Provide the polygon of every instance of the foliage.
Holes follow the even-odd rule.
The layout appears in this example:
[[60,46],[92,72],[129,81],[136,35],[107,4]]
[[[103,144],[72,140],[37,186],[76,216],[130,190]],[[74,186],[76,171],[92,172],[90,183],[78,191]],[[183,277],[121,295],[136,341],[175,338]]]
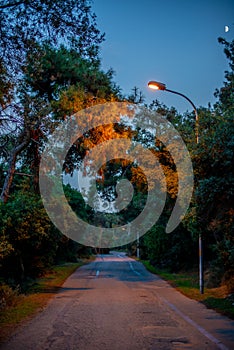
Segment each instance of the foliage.
[[[43,207],[39,194],[39,166],[44,144],[59,123],[71,115],[85,108],[110,101],[123,100],[118,86],[113,83],[113,70],[103,72],[97,50],[104,37],[97,28],[95,18],[87,0],[47,1],[3,0],[0,5],[0,18],[3,29],[0,33],[0,124],[1,128],[0,139],[1,178],[0,183],[2,190],[0,206],[0,277],[15,285],[43,273],[46,267],[56,262],[70,260],[75,261],[77,257],[91,252],[61,234],[51,223]],[[63,168],[64,172],[72,175],[91,149],[109,139],[127,138],[139,143],[159,159],[167,185],[166,205],[158,223],[140,240],[142,254],[158,267],[166,267],[173,271],[197,265],[197,236],[202,232],[205,248],[206,264],[218,276],[217,281],[228,283],[232,292],[234,267],[233,204],[233,125],[234,44],[220,38],[219,42],[223,45],[231,70],[226,72],[224,86],[215,92],[217,103],[211,108],[199,107],[199,143],[197,143],[194,131],[195,118],[193,113],[180,114],[173,108],[168,108],[155,100],[149,107],[149,111],[156,111],[162,115],[178,129],[190,152],[194,169],[195,190],[190,208],[182,224],[171,235],[165,234],[165,227],[176,199],[179,181],[175,164],[169,151],[157,138],[153,137],[143,117],[140,129],[137,125],[126,125],[122,123],[103,125],[89,131],[74,143],[66,157]],[[100,168],[97,189],[102,197],[111,201],[117,197],[116,185],[120,179],[128,179],[133,185],[134,191],[131,203],[117,215],[113,214],[102,215],[86,205],[78,192],[69,186],[64,186],[65,194],[72,209],[85,221],[109,227],[132,221],[145,206],[148,189],[147,179],[157,178],[160,184],[163,177],[148,158],[149,172],[148,176],[134,163],[119,158],[109,161]],[[127,100],[142,105],[144,98],[136,86]],[[85,163],[84,171],[89,167]]]
[[[0,155],[4,157],[6,174],[0,199],[7,203],[16,168],[17,161],[24,151],[31,156],[25,162],[31,165],[34,178],[34,186],[35,192],[39,193],[38,180],[38,171],[40,160],[40,155],[44,140],[55,128],[54,118],[59,119],[91,104],[97,99],[97,103],[104,99],[112,93],[117,94],[117,88],[111,83],[112,71],[105,73],[101,71],[98,55],[98,45],[102,42],[103,38],[96,26],[95,16],[91,11],[88,1],[84,0],[77,1],[73,0],[62,1],[58,0],[54,2],[38,0],[33,2],[23,1],[10,1],[4,0],[0,6],[0,16],[2,25],[0,51],[0,79],[2,83],[0,94],[1,104],[5,102],[0,111],[0,122],[3,127],[0,137],[1,144]],[[69,112],[63,103],[68,95],[73,102],[73,111],[69,105]],[[65,89],[70,91],[65,97]],[[82,92],[77,95],[75,90]]]
[[[204,248],[205,266],[209,271],[209,279],[205,282],[211,284],[211,278],[216,287],[220,283],[228,284],[229,292],[233,292],[234,254],[233,217],[234,210],[233,206],[234,180],[233,176],[234,140],[233,107],[234,103],[233,88],[234,49],[233,42],[229,43],[220,37],[219,42],[224,45],[224,51],[229,61],[231,70],[226,72],[224,86],[214,92],[218,100],[213,107],[206,108],[200,107],[198,111],[199,119],[199,144],[196,143],[194,127],[195,123],[195,117],[193,113],[188,113],[182,116],[162,105],[157,100],[152,103],[151,107],[167,117],[175,126],[182,136],[190,152],[194,170],[195,189],[191,204],[182,225],[168,237],[160,223],[165,221],[168,214],[164,211],[159,223],[144,236],[142,248],[142,255],[152,261],[155,265],[175,270],[182,267],[186,267],[186,261],[195,266],[198,262],[197,253],[197,242],[199,233],[202,234]],[[166,154],[160,151],[158,156],[165,158],[160,161],[168,166],[168,170],[173,170],[173,166]],[[175,182],[172,188],[176,189]]]
[[[10,92],[12,85],[6,71],[6,69],[1,59],[0,60],[0,106],[4,107],[7,102],[9,102],[10,98]],[[5,120],[0,120],[0,123],[3,123],[4,121]]]
[[[76,262],[78,257],[91,254],[84,247],[62,235],[52,224],[49,219],[42,204],[40,196],[34,194],[27,181],[25,181],[6,204],[0,204],[0,217],[1,223],[0,236],[1,240],[0,251],[0,276],[10,283],[14,286],[20,283],[22,288],[28,278],[33,278],[43,273],[44,270],[53,264],[66,261]],[[74,195],[70,202],[72,207],[76,206],[76,211],[83,205],[79,203],[80,197],[77,202]],[[72,189],[68,187],[65,191],[67,195],[72,193]]]
[[0,310],[10,306],[14,306],[15,305],[17,301],[17,297],[19,293],[18,289],[17,288],[13,290],[9,285],[5,284],[0,284]]
[[189,232],[183,229],[182,225],[170,234],[165,234],[165,226],[156,224],[143,237],[142,251],[144,258],[149,259],[152,265],[156,266],[158,268],[168,268],[170,271],[175,272],[181,269],[187,268],[191,268],[194,264],[196,255],[196,247],[193,241]]
[[[217,282],[229,283],[234,271],[234,258],[233,213],[234,212],[233,205],[234,181],[233,172],[234,150],[233,97],[233,64],[234,56],[233,43],[228,43],[222,39],[218,39],[225,47],[225,53],[230,62],[231,72],[225,72],[226,80],[223,87],[214,94],[219,99],[212,109],[199,108],[199,145],[189,144],[193,161],[196,184],[196,190],[192,205],[184,223],[187,228],[192,229],[194,238],[200,232],[203,238],[205,251],[206,266],[211,268],[213,279]],[[185,121],[183,127],[185,131],[187,121]]]
[[205,289],[205,294],[200,294],[198,286],[198,277],[197,270],[183,271],[176,273],[171,273],[167,271],[169,270],[156,268],[151,265],[149,261],[143,261],[144,266],[151,272],[158,275],[165,280],[174,287],[188,297],[195,300],[199,301],[203,303],[209,308],[214,309],[220,313],[234,319],[234,311],[233,294],[230,294],[225,286],[222,286],[217,288]]
[[95,15],[91,11],[88,1],[84,0],[65,0],[67,1],[56,0],[52,2],[48,0],[41,0],[29,1],[25,0],[19,1],[2,0],[0,7],[0,18],[2,29],[0,33],[0,55],[8,68],[13,70],[14,74],[23,68],[25,64],[26,56],[39,43],[48,42],[55,47],[59,46],[61,42],[64,42],[68,48],[74,48],[82,57],[96,58],[99,44],[103,41],[103,37],[97,28]]
[[[113,73],[111,69],[105,74],[101,69],[99,60],[94,61],[90,61],[86,58],[82,57],[81,54],[73,49],[68,49],[63,45],[57,48],[54,48],[50,45],[46,44],[37,47],[34,51],[30,51],[27,56],[27,65],[25,68],[25,78],[26,82],[31,88],[33,92],[42,97],[46,98],[50,101],[59,99],[62,91],[68,92],[66,91],[70,88],[75,87],[77,91],[82,91],[86,94],[104,99],[110,96],[110,95],[119,92],[111,81]],[[85,107],[84,105],[80,108],[76,108],[75,112]],[[37,60],[35,60],[35,55],[37,55]],[[73,97],[74,105],[75,103],[75,98]]]
[[0,326],[1,330],[0,337],[0,343],[11,334],[12,330],[14,331],[15,327],[21,322],[28,319],[28,317],[32,317],[35,313],[44,308],[53,295],[57,292],[64,282],[74,271],[85,263],[85,260],[77,263],[68,263],[55,266],[44,272],[44,275],[31,282],[31,285],[28,289],[26,295],[17,295],[18,291],[17,289],[13,289],[6,285],[0,285],[0,301],[2,296],[4,298],[2,306],[3,308],[0,313]]
[[224,44],[224,52],[229,62],[229,65],[231,70],[229,71],[225,71],[225,77],[226,81],[224,82],[224,86],[219,89],[220,90],[216,89],[215,96],[218,97],[218,101],[216,105],[216,108],[218,108],[222,114],[228,112],[228,114],[232,114],[233,116],[234,111],[233,107],[234,101],[234,91],[233,87],[234,83],[234,40],[230,43],[225,40],[226,39],[220,38],[218,40],[223,46]]
[[15,278],[18,272],[19,281],[24,279],[25,275],[31,275],[38,274],[43,267],[43,266],[48,264],[49,256],[53,256],[53,254],[50,250],[52,247],[51,241],[52,237],[49,236],[49,231],[50,223],[42,205],[40,198],[29,191],[26,188],[22,191],[17,191],[14,196],[6,205],[2,204],[0,208],[1,212],[1,218],[2,224],[0,234],[8,249],[3,250],[5,257],[3,255],[2,258],[1,275],[9,274],[13,278]]
[[[91,105],[107,102],[105,101],[117,99],[118,89],[112,82],[112,71],[105,73],[101,70],[99,62],[92,63],[82,57],[78,53],[73,50],[67,50],[64,46],[58,49],[54,49],[48,45],[37,47],[36,53],[39,53],[35,61],[35,51],[28,55],[27,67],[17,95],[17,103],[12,103],[2,111],[2,118],[9,127],[9,132],[6,127],[3,134],[0,137],[3,141],[2,154],[6,160],[6,166],[7,172],[1,195],[2,200],[6,202],[8,198],[15,171],[17,160],[20,155],[27,168],[29,164],[34,178],[34,187],[36,192],[39,193],[39,178],[38,174],[40,161],[40,157],[44,143],[47,137],[55,128],[59,121],[76,112]],[[12,138],[13,133],[18,137]]]

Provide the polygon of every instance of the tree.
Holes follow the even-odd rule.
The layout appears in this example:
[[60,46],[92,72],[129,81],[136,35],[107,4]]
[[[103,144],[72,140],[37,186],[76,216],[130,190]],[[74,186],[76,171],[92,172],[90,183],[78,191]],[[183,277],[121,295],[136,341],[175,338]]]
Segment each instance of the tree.
[[[3,108],[9,101],[11,96],[10,92],[12,85],[10,82],[10,80],[7,74],[6,68],[5,68],[3,63],[1,59],[0,60],[0,106]],[[4,119],[0,119],[0,126],[4,121]]]
[[[229,281],[231,293],[234,285],[232,278],[234,269],[234,239],[232,234],[233,230],[233,202],[234,182],[233,173],[234,149],[234,140],[233,107],[234,97],[233,93],[234,73],[234,42],[230,43],[220,38],[219,42],[223,44],[225,48],[224,51],[229,61],[231,70],[225,72],[225,79],[224,86],[216,90],[215,95],[218,99],[213,108],[200,108],[198,112],[199,116],[199,144],[196,145],[192,143],[188,146],[191,150],[196,180],[196,190],[192,205],[185,221],[185,223],[197,238],[198,230],[202,230],[201,232],[203,237],[205,248],[206,266],[211,265],[215,275],[215,281]],[[185,131],[187,126],[183,125]]]
[[[31,275],[37,270],[42,270],[43,266],[42,265],[43,257],[40,252],[43,250],[45,266],[48,263],[49,257],[53,256],[52,247],[52,242],[53,240],[49,230],[50,224],[49,220],[43,207],[40,199],[29,191],[29,181],[26,181],[21,187],[21,191],[16,191],[14,198],[5,205],[1,204],[0,207],[2,225],[0,230],[1,242],[3,238],[1,266],[1,275],[10,276],[14,278],[18,278],[18,282],[23,281],[26,276]],[[44,248],[49,247],[50,245],[51,251]],[[40,259],[42,263],[38,264],[38,259]],[[46,257],[46,251],[48,255]]]
[[[7,91],[8,102],[2,107],[0,120],[5,129],[1,134],[2,146],[0,150],[7,163],[7,172],[1,195],[2,201],[7,202],[15,170],[15,165],[20,154],[27,149],[27,154],[30,154],[32,167],[34,174],[34,188],[38,193],[38,171],[40,159],[40,150],[43,140],[54,127],[54,121],[51,117],[51,108],[54,112],[53,117],[60,118],[87,106],[90,102],[103,100],[112,93],[116,94],[117,90],[111,82],[112,72],[104,73],[100,70],[100,62],[97,55],[98,45],[103,39],[96,27],[95,18],[85,0],[77,1],[72,0],[51,2],[49,1],[38,1],[33,2],[27,1],[6,1],[0,6],[3,26],[4,30],[0,34],[2,38],[2,45],[0,49],[1,58],[7,68],[0,77],[4,84],[0,94],[1,100],[7,100],[5,96]],[[10,70],[15,73],[11,76],[11,91],[6,77]],[[69,109],[64,108],[65,101],[70,104]],[[61,40],[63,40],[63,46],[59,47]]]
[[[76,91],[80,91],[92,98],[107,100],[110,96],[119,94],[119,88],[112,82],[113,74],[112,70],[105,72],[102,71],[99,59],[94,62],[90,62],[87,58],[85,58],[77,51],[73,49],[68,49],[62,45],[58,48],[55,48],[50,45],[46,44],[39,47],[34,52],[30,52],[27,57],[27,65],[25,69],[25,84],[31,89],[31,93],[49,102],[54,102],[53,106],[57,104],[59,108],[63,107],[62,103],[66,96],[61,93],[67,94],[67,99],[70,98],[70,102],[74,102],[68,111],[63,108],[65,113],[72,112],[80,110],[80,107],[76,108],[75,101],[76,96],[72,96]],[[37,58],[35,61],[35,54]]]
[[233,115],[234,111],[233,112],[234,96],[234,87],[233,89],[234,83],[234,40],[230,43],[225,40],[226,39],[220,38],[218,40],[223,46],[224,44],[224,52],[226,56],[229,61],[230,71],[225,71],[225,77],[226,81],[224,82],[224,86],[219,89],[216,90],[215,95],[219,99],[216,105],[215,104],[216,109],[219,109],[219,112],[224,113],[227,111]]
[[67,48],[73,48],[82,56],[91,59],[97,59],[98,45],[102,42],[104,37],[97,28],[95,19],[95,15],[91,12],[91,8],[88,1],[84,0],[56,0],[51,2],[50,0],[38,0],[32,1],[24,0],[20,1],[2,0],[0,7],[0,18],[2,29],[0,32],[0,56],[8,70],[12,70],[12,77],[17,73],[18,78],[25,64],[27,53],[31,51],[37,45],[47,42],[54,47],[58,47],[63,42]]

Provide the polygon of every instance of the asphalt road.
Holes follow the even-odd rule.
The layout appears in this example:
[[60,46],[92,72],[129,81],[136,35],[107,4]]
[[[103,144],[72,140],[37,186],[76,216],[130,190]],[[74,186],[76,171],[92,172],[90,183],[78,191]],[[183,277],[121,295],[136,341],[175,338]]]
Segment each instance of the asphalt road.
[[93,262],[80,268],[72,275],[67,280],[59,292],[42,312],[23,326],[18,329],[8,342],[3,345],[0,349],[9,350],[120,350],[181,350],[188,349],[201,350],[234,349],[234,322],[206,308],[201,304],[185,297],[171,287],[164,281],[146,271],[142,264],[116,252],[110,255],[101,255]]

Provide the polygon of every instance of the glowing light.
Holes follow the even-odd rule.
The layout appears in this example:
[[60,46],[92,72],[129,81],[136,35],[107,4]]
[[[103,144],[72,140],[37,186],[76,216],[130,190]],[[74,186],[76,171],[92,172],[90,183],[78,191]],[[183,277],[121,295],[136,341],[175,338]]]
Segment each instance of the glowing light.
[[154,81],[151,81],[148,83],[148,87],[155,90],[164,90],[166,89],[166,85],[162,83]]
[[159,87],[157,85],[149,84],[148,83],[148,87],[155,90],[159,90]]

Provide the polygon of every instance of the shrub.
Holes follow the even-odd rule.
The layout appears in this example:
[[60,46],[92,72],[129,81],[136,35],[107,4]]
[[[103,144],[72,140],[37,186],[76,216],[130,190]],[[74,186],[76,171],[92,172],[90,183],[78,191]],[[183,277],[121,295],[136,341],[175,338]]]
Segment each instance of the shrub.
[[6,307],[15,305],[16,302],[18,297],[19,291],[19,287],[18,287],[15,289],[13,289],[9,286],[5,284],[1,284],[0,287],[0,310],[6,308]]

